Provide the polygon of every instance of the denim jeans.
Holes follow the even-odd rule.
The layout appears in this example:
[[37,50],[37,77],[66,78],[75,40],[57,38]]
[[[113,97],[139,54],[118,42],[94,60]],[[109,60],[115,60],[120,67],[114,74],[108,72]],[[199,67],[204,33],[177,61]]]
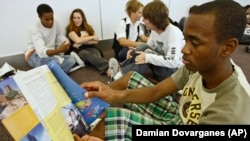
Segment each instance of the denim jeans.
[[127,47],[123,47],[118,54],[118,58],[119,62],[121,62],[125,60],[126,60],[127,53],[129,49]]
[[138,45],[133,53],[132,51],[131,54],[132,58],[124,60],[125,61],[121,62],[121,70],[122,74],[125,74],[129,72],[130,71],[135,71],[139,73],[144,76],[145,76],[148,69],[152,69],[151,70],[154,76],[157,81],[161,81],[170,76],[179,68],[170,68],[161,66],[157,66],[152,64],[147,63],[143,64],[135,64],[135,59],[136,55],[135,51],[144,51],[144,52],[149,53],[156,54],[158,53],[150,49],[150,47],[146,44],[140,44],[142,45]]
[[[118,58],[119,62],[124,62],[122,61],[126,60],[127,53],[129,49],[130,48],[125,47],[121,49],[118,55]],[[141,44],[137,46],[136,46],[135,50],[138,51],[143,51],[150,48],[146,43],[143,43]]]
[[57,57],[51,56],[53,57],[40,58],[36,52],[34,52],[27,61],[30,66],[32,67],[36,67],[47,64],[52,60],[55,60],[58,64],[63,70],[64,72],[68,73],[74,65],[75,65],[76,61],[73,56],[67,55],[63,56],[64,59],[62,63],[60,63],[59,59]]

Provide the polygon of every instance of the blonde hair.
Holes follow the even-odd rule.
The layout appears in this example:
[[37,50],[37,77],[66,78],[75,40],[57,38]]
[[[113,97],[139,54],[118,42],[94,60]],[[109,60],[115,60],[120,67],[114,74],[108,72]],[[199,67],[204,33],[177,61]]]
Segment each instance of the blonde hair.
[[125,10],[128,16],[131,16],[129,15],[133,12],[137,12],[140,8],[144,6],[142,3],[137,0],[130,0],[126,3],[126,7]]

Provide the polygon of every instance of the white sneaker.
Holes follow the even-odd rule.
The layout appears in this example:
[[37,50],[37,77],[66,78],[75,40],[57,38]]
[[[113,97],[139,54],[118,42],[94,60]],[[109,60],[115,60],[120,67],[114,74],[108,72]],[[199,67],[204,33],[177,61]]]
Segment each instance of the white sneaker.
[[69,73],[79,69],[83,67],[83,66],[78,65],[70,69]]
[[71,69],[69,72],[72,72],[79,69],[86,66],[85,65],[85,64],[76,53],[72,51],[72,52],[69,54],[75,58],[77,65],[72,68]]
[[85,65],[85,64],[80,58],[73,50],[70,54],[70,55],[74,57],[77,63],[80,67],[84,67]]
[[120,71],[113,77],[113,81],[117,80],[123,76],[123,75],[121,71]]
[[109,66],[111,73],[110,71],[111,75],[111,79],[113,79],[116,74],[120,71],[120,66],[118,62],[115,58],[110,58],[109,62]]

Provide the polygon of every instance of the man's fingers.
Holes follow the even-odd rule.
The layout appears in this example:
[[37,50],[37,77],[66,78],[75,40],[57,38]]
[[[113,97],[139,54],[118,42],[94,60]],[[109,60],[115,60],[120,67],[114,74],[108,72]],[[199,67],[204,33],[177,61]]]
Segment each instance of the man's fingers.
[[98,97],[99,97],[98,92],[92,91],[91,92],[87,92],[83,95],[87,98]]
[[77,134],[73,134],[73,137],[75,141],[81,141],[81,139]]
[[73,134],[73,137],[75,141],[89,141],[90,137],[88,134],[85,135],[80,138],[77,134]]

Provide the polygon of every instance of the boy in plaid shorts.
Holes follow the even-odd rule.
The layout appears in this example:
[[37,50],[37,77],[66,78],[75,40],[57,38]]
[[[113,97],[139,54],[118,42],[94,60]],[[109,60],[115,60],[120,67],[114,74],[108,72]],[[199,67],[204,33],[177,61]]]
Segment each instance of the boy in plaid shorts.
[[[201,5],[192,10],[185,23],[183,34],[186,42],[182,50],[184,65],[168,78],[154,85],[136,72],[129,72],[121,78],[108,85],[102,83],[98,81],[94,82],[86,82],[81,85],[89,91],[84,95],[87,97],[98,97],[112,104],[117,103],[125,103],[125,108],[111,107],[106,109],[105,117],[91,133],[80,138],[74,135],[76,141],[122,140],[132,140],[132,125],[167,125],[196,124],[250,124],[250,113],[248,108],[250,105],[250,87],[241,69],[231,60],[231,56],[237,47],[244,30],[246,21],[245,12],[241,5],[234,1],[224,0],[215,0]],[[181,97],[178,103],[174,102],[170,96],[173,93],[182,90]]]

